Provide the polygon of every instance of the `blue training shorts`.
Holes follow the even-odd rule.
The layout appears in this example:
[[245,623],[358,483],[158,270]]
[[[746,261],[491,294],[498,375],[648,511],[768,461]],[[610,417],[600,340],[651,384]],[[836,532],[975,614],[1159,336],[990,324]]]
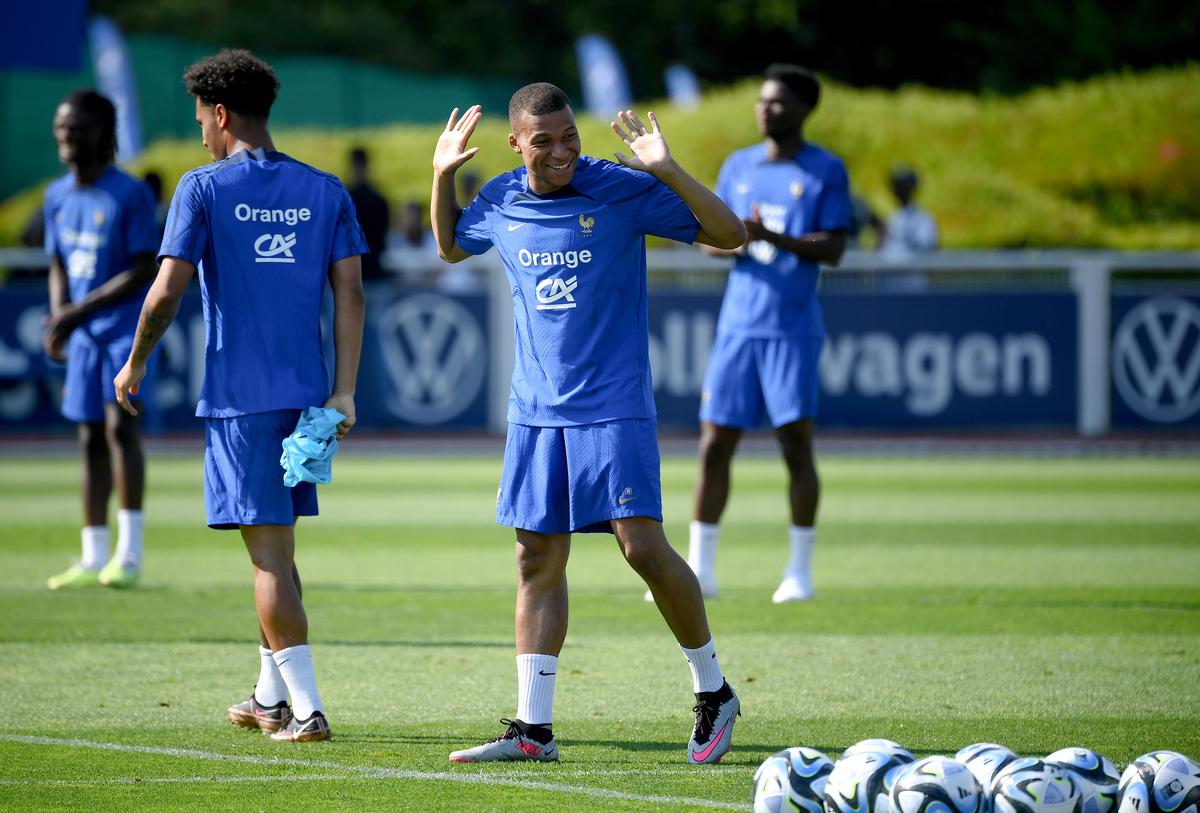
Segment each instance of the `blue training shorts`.
[[[77,423],[99,423],[105,420],[104,408],[106,403],[117,403],[113,380],[128,359],[133,343],[133,335],[129,334],[107,342],[99,342],[83,329],[75,329],[68,338],[66,376],[61,410],[64,417]],[[145,393],[152,384],[152,376],[148,375],[138,393]]]
[[287,409],[227,418],[205,418],[205,502],[208,526],[219,529],[233,529],[243,525],[292,525],[297,516],[314,516],[319,513],[315,484],[303,482],[292,488],[285,485],[280,461],[283,439],[295,430],[301,410]]
[[816,418],[820,388],[819,360],[824,339],[818,337],[786,338],[751,338],[720,334],[716,339],[706,373],[701,399],[700,420],[725,427],[755,429],[761,424],[764,408],[772,426],[777,428],[798,420]]
[[662,522],[660,466],[656,423],[655,419],[632,419],[565,427],[536,427],[509,423],[500,488],[497,497],[497,524],[547,534],[610,532],[612,518],[649,517]]

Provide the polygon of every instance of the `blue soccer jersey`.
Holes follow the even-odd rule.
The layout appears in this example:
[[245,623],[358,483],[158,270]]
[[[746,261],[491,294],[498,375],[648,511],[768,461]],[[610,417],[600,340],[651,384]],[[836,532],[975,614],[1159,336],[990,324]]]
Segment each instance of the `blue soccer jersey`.
[[[731,153],[720,171],[716,192],[739,217],[750,219],[756,209],[766,229],[793,236],[822,231],[847,230],[851,227],[851,207],[847,173],[839,157],[810,143],[790,158],[770,160],[764,143]],[[754,337],[824,336],[824,323],[816,293],[819,265],[761,240],[748,244],[747,253],[736,260],[730,274],[718,324],[718,333]]]
[[173,198],[159,257],[175,257],[199,266],[206,334],[205,375],[196,414],[201,417],[222,418],[323,404],[330,394],[329,374],[321,352],[320,311],[331,263],[368,251],[349,196],[338,179],[278,152],[240,151],[224,160],[191,171],[182,178]]
[[[44,206],[46,252],[60,260],[67,273],[69,300],[77,303],[118,274],[128,271],[135,256],[155,253],[158,240],[153,197],[147,185],[110,165],[93,184],[80,185],[72,172],[54,182],[46,190]],[[132,297],[94,313],[80,328],[98,342],[107,343],[135,332],[143,296]]]
[[454,237],[467,252],[480,254],[495,245],[505,266],[514,303],[515,359],[508,413],[509,422],[532,426],[575,426],[619,419],[655,417],[649,362],[645,234],[691,243],[700,226],[683,200],[653,176],[607,161],[581,156],[572,184],[550,195],[539,195],[529,190],[524,166],[491,180],[461,216]]

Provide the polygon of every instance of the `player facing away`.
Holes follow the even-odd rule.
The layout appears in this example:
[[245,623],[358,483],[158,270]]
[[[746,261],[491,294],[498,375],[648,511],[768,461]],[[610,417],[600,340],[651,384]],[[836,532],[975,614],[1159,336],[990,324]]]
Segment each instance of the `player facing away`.
[[[97,585],[132,587],[139,579],[142,561],[145,464],[138,418],[119,410],[108,384],[128,355],[137,322],[140,301],[154,275],[157,238],[154,203],[149,187],[115,167],[115,108],[109,100],[91,89],[71,92],[58,106],[52,124],[60,159],[71,171],[47,187],[44,204],[46,249],[50,257],[49,290],[50,310],[43,344],[49,358],[68,363],[62,414],[76,423],[84,463],[82,557],[77,564],[48,580],[50,590]],[[115,483],[119,497],[117,550],[109,559],[108,503]]]
[[611,532],[629,564],[646,582],[692,669],[696,721],[688,752],[689,762],[714,763],[728,750],[740,702],[721,673],[696,577],[669,545],[663,532],[655,410],[649,369],[645,234],[734,249],[745,239],[745,227],[729,208],[676,164],[652,112],[648,129],[632,111],[622,112],[612,128],[632,152],[615,163],[583,155],[569,98],[556,86],[539,82],[516,91],[509,105],[510,143],[523,165],[490,181],[464,211],[456,205],[454,172],[479,151],[466,145],[482,114],[478,105],[452,114],[435,150],[432,219],[441,257],[453,263],[496,247],[505,265],[515,308],[515,362],[509,402],[509,428],[497,506],[497,522],[515,528],[518,577],[516,607],[517,715],[499,739],[450,754],[451,761],[556,760],[559,753],[552,732],[552,702],[568,614],[566,567],[573,533]]
[[716,595],[715,557],[721,516],[729,497],[731,461],[743,431],[758,427],[765,412],[775,430],[789,475],[790,558],[772,601],[778,603],[811,599],[813,592],[810,568],[820,487],[811,442],[819,392],[818,361],[825,336],[822,313],[816,292],[820,263],[836,265],[845,249],[852,211],[846,170],[839,157],[803,139],[803,126],[819,101],[820,86],[815,76],[799,66],[776,64],[768,68],[756,107],[756,120],[764,141],[729,155],[719,174],[716,193],[745,221],[750,242],[736,254],[724,297],[701,399],[700,471],[689,538],[689,562],[707,596]]
[[[282,440],[294,430],[302,408],[324,404],[346,415],[337,432],[339,439],[355,424],[355,387],[361,347],[364,308],[360,256],[367,249],[351,201],[339,180],[275,150],[267,119],[279,85],[272,68],[247,51],[230,50],[191,65],[184,77],[212,163],[185,174],[175,191],[160,252],[161,267],[143,305],[132,352],[114,382],[119,402],[132,412],[128,399],[144,376],[146,360],[172,320],[198,266],[206,330],[205,373],[196,415],[205,419],[205,502],[208,526],[218,529],[239,529],[252,563],[260,639],[260,677],[249,699],[228,709],[231,723],[267,732],[276,740],[298,742],[330,739],[330,730],[318,691],[294,555],[296,518],[318,514],[315,485],[285,486],[279,461]],[[320,310],[327,283],[333,290],[336,364],[332,391],[320,344]]]

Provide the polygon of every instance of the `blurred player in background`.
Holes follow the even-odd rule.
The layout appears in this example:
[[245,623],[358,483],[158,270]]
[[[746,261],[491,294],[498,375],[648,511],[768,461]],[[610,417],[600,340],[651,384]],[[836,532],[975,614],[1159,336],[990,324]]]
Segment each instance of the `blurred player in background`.
[[441,256],[452,263],[497,247],[514,294],[516,360],[509,403],[509,429],[497,506],[497,522],[516,528],[518,576],[516,611],[518,702],[516,718],[499,739],[450,754],[451,761],[556,760],[559,753],[552,732],[552,701],[568,613],[566,567],[573,533],[612,532],[629,564],[646,582],[692,669],[696,722],[687,754],[690,762],[717,762],[728,749],[740,703],[721,673],[697,580],[663,535],[656,416],[649,371],[645,234],[730,248],[741,245],[746,230],[729,208],[675,163],[652,112],[649,129],[629,110],[612,126],[633,154],[614,163],[584,156],[569,99],[554,85],[538,82],[514,93],[509,105],[510,145],[524,165],[487,183],[467,209],[458,208],[454,173],[479,150],[466,146],[482,114],[478,106],[452,114],[435,150],[432,218]]
[[811,444],[819,390],[818,362],[825,332],[817,290],[820,263],[836,265],[845,250],[852,214],[847,173],[840,158],[804,139],[803,126],[819,101],[820,87],[817,78],[799,66],[776,64],[768,68],[755,110],[762,143],[730,154],[719,174],[716,192],[745,222],[750,242],[735,257],[718,322],[717,335],[702,391],[701,409],[700,472],[689,538],[689,562],[707,596],[717,594],[715,561],[720,519],[729,495],[731,462],[743,430],[757,428],[765,412],[775,430],[789,474],[790,557],[773,602],[808,600],[813,594],[810,568],[820,487]]
[[[60,159],[71,171],[48,187],[44,203],[45,247],[50,256],[49,291],[50,309],[44,343],[49,358],[68,363],[62,406],[64,416],[77,423],[84,463],[82,557],[77,564],[48,580],[50,590],[102,584],[119,588],[137,584],[142,564],[145,465],[138,418],[119,409],[108,385],[130,351],[142,296],[155,273],[156,228],[154,203],[147,186],[114,166],[116,138],[113,103],[93,90],[78,90],[67,96],[56,110],[52,128]],[[117,549],[109,559],[108,503],[115,483],[119,496]]]
[[[260,627],[260,677],[250,698],[229,709],[229,719],[240,726],[271,732],[272,739],[297,742],[330,739],[330,730],[317,687],[298,573],[294,564],[295,518],[318,514],[315,486],[307,482],[288,489],[279,464],[282,440],[294,430],[302,408],[324,404],[347,416],[338,429],[339,439],[355,422],[354,394],[361,347],[364,307],[360,257],[367,249],[350,197],[338,179],[276,151],[266,121],[279,86],[272,68],[247,51],[232,50],[203,60],[188,68],[184,78],[206,146],[215,162],[185,174],[175,193],[160,254],[161,267],[142,308],[131,354],[114,382],[119,402],[132,412],[129,397],[143,379],[147,358],[170,324],[199,265],[206,329],[205,376],[196,415],[205,418],[205,499],[208,525],[218,529],[239,528],[254,568],[256,605]],[[332,392],[320,345],[320,310],[327,283],[333,290],[336,367]]]

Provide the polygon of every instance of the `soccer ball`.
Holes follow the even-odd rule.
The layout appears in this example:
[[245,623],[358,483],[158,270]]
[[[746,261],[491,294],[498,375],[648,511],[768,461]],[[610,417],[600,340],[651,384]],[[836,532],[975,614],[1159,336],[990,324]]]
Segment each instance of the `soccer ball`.
[[824,800],[827,813],[890,813],[889,793],[897,775],[909,764],[886,752],[858,752],[839,759],[828,778],[824,792]]
[[848,757],[862,753],[881,753],[889,755],[903,763],[910,763],[914,761],[914,756],[910,751],[894,741],[886,739],[866,739],[851,746],[842,753],[840,759],[844,760]]
[[1183,755],[1172,751],[1153,751],[1140,756],[1126,767],[1120,778],[1117,813],[1200,813],[1200,765]]
[[896,776],[890,793],[891,813],[980,813],[983,799],[979,784],[971,772],[961,763],[943,756],[930,756],[919,760],[909,765]]
[[1035,758],[1023,758],[1001,771],[995,778],[992,793],[992,806],[994,813],[1086,813],[1085,808],[1089,800],[1095,806],[1095,797],[1081,782],[1068,771]]
[[1058,750],[1046,757],[1044,762],[1070,771],[1088,789],[1094,794],[1096,803],[1096,813],[1111,813],[1115,808],[1120,779],[1120,775],[1110,760],[1095,752],[1086,748],[1072,747]]
[[1018,759],[1017,755],[1005,746],[994,743],[976,743],[961,749],[956,755],[956,760],[964,764],[971,772],[979,783],[985,798],[985,803],[989,799],[994,779],[999,772]]
[[758,813],[779,813],[788,809],[788,805],[802,813],[824,813],[822,797],[827,780],[834,767],[832,760],[820,750],[804,747],[792,747],[776,753],[763,762],[757,770],[754,779],[754,810]]

